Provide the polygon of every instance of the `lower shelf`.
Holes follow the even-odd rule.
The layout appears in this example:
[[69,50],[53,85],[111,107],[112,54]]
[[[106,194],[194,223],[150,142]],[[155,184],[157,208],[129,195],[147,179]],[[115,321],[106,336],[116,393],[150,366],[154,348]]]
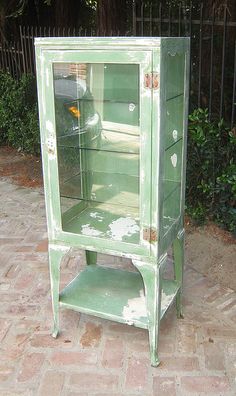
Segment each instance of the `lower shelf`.
[[[115,321],[132,325],[143,328],[147,328],[148,324],[143,282],[141,275],[137,273],[130,272],[108,268],[100,267],[97,265],[90,265],[84,270],[67,286],[63,290],[60,294],[59,300],[62,307],[72,309],[84,313]],[[179,288],[175,281],[163,280],[162,285],[161,318],[165,313],[173,301]]]

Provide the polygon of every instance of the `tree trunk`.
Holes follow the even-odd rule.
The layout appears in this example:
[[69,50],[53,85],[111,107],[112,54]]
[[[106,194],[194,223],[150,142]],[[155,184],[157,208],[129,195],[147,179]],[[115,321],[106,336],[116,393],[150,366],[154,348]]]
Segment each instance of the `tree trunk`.
[[54,0],[52,3],[54,16],[55,20],[55,25],[58,27],[72,27],[76,26],[80,9],[81,7],[81,1],[75,0],[70,0],[64,1],[58,0]]
[[126,23],[127,15],[126,0],[98,0],[97,7],[97,25],[98,35],[104,36],[119,35],[126,35]]

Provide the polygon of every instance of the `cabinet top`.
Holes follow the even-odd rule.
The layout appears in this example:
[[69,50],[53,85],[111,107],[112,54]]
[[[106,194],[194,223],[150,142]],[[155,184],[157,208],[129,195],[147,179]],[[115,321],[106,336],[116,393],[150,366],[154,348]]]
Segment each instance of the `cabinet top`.
[[171,46],[187,45],[190,41],[190,37],[40,37],[35,39],[35,46],[37,47],[54,49],[61,48],[59,49],[69,48],[74,49],[75,46],[78,50],[80,48],[97,49],[106,47],[107,49],[111,47],[113,50],[119,47],[126,47],[126,48],[131,46],[136,48],[138,47],[146,50],[152,48],[152,49],[159,48],[166,45]]

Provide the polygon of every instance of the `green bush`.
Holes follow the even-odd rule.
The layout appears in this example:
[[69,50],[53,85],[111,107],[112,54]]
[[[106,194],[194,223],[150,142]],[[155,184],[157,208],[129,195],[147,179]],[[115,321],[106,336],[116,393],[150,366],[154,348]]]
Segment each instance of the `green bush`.
[[201,223],[208,219],[213,220],[228,230],[232,232],[236,233],[236,138],[235,133],[225,126],[223,121],[218,122],[210,122],[208,119],[208,110],[196,109],[189,117],[188,140],[187,169],[186,196],[187,212],[196,222]]
[[0,72],[0,144],[8,144],[18,149],[28,153],[39,154],[40,150],[39,127],[36,94],[36,89],[35,78],[30,75],[24,75],[19,82],[15,80],[8,73]]

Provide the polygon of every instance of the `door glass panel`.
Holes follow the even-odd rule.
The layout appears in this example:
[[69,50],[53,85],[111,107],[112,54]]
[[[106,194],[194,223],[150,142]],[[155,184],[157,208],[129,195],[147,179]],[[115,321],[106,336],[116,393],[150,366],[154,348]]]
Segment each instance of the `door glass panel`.
[[139,66],[131,64],[61,63],[54,63],[53,68],[57,142],[58,163],[61,203],[62,225],[64,231],[139,244],[139,163],[140,141]]

